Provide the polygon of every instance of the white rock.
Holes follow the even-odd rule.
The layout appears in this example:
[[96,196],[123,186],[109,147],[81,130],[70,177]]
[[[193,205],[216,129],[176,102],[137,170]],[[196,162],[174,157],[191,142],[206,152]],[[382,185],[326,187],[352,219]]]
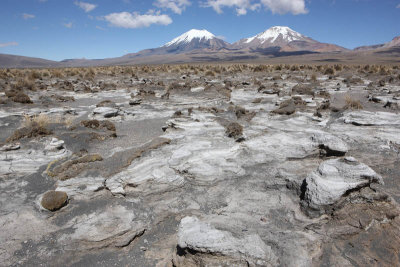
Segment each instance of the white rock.
[[118,109],[107,107],[98,107],[93,110],[93,115],[97,115],[101,116],[105,118],[109,118],[118,116],[119,111],[118,110]]
[[84,241],[92,243],[87,246],[101,246],[101,242],[117,242],[125,239],[125,234],[131,232],[135,232],[144,227],[143,223],[140,221],[135,221],[136,215],[131,211],[122,206],[115,206],[113,207],[109,207],[104,210],[82,215],[71,219],[66,225],[75,231],[71,234],[65,234],[60,237],[59,241],[62,243],[69,240],[78,241]]
[[348,147],[346,143],[339,138],[331,134],[323,132],[317,132],[310,138],[320,146],[323,146],[327,151],[328,152],[340,154],[346,154],[348,151]]
[[89,196],[105,187],[104,183],[106,178],[100,177],[95,178],[91,177],[86,177],[84,178],[74,178],[63,181],[58,181],[56,191],[62,191],[67,193],[69,197],[85,197]]
[[64,141],[56,138],[52,138],[52,140],[46,145],[45,150],[51,152],[56,152],[64,148]]
[[347,124],[353,124],[359,126],[374,126],[395,125],[400,125],[400,118],[399,114],[392,113],[386,112],[380,112],[358,111],[353,111],[346,113],[343,117],[343,121]]
[[205,88],[203,87],[194,87],[196,88],[191,88],[191,92],[200,92],[204,91]]
[[333,159],[321,163],[317,170],[310,173],[306,180],[307,188],[305,194],[305,199],[311,208],[318,208],[325,205],[329,205],[333,204],[341,198],[347,191],[366,186],[372,183],[378,183],[383,184],[382,177],[375,173],[376,172],[366,165],[357,161],[357,160],[351,157],[347,157],[343,159]]
[[178,245],[183,249],[187,248],[204,253],[218,253],[226,256],[230,256],[236,258],[243,258],[248,259],[261,260],[266,264],[276,264],[277,259],[269,246],[264,243],[260,237],[256,234],[247,235],[242,238],[235,238],[230,232],[219,230],[208,224],[199,220],[197,217],[184,217],[180,223],[178,233]]

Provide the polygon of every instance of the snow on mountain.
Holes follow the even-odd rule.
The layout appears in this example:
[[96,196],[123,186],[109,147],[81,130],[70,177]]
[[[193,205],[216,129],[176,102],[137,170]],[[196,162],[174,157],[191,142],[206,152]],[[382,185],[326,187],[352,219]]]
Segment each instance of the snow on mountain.
[[262,44],[268,41],[272,43],[274,42],[281,36],[283,40],[284,40],[288,42],[304,39],[302,38],[306,37],[288,27],[282,26],[274,26],[276,27],[272,27],[265,31],[253,37],[249,38],[246,39],[245,43],[249,43],[256,39],[258,39]]
[[255,36],[248,38],[242,39],[232,45],[233,48],[238,49],[251,49],[255,50],[264,49],[268,49],[272,48],[277,49],[282,52],[283,51],[293,52],[298,51],[326,52],[344,51],[347,49],[331,44],[321,43],[310,38],[295,31],[288,27],[284,26],[274,26],[263,32]]
[[216,38],[216,36],[206,30],[201,30],[193,29],[183,34],[172,40],[172,41],[165,44],[164,47],[168,47],[174,45],[185,43],[186,44],[191,42],[195,39],[202,41],[210,40]]
[[206,30],[201,30],[193,29],[179,36],[166,44],[159,49],[163,50],[167,53],[174,53],[174,54],[191,51],[193,50],[204,49],[218,50],[224,48],[229,47],[230,44],[218,38],[213,34]]

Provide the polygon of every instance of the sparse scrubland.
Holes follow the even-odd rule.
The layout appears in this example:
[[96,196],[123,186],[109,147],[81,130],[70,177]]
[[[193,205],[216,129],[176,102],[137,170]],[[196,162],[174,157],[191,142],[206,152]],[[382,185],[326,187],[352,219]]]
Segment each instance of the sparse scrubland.
[[92,264],[108,266],[115,264],[134,266],[397,266],[400,261],[399,163],[400,131],[400,65],[284,64],[239,64],[206,64],[111,66],[87,68],[33,69],[0,69],[0,84],[0,223],[0,265],[37,265],[44,262],[66,266]]

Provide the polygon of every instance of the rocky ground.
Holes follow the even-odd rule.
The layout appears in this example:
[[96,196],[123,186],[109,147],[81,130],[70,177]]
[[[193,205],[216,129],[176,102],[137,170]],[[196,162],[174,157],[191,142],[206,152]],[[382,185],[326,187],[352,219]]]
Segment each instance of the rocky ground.
[[0,265],[5,266],[400,266],[400,157],[400,69],[396,66],[331,66],[176,65],[170,66],[114,67],[90,69],[0,70]]

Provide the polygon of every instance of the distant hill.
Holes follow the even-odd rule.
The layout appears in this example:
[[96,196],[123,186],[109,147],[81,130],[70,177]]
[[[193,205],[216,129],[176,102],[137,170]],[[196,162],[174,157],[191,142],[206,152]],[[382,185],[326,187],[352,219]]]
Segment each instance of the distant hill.
[[3,68],[38,68],[55,67],[60,66],[59,62],[49,60],[38,58],[29,57],[13,55],[5,54],[0,54],[0,67]]

